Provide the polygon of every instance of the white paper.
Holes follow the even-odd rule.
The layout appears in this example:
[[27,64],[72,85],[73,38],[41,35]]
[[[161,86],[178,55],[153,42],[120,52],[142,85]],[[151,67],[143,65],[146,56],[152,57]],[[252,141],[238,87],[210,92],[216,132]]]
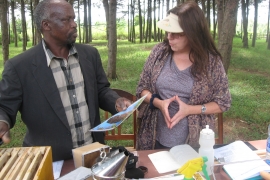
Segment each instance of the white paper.
[[252,161],[248,161],[239,163],[227,164],[223,166],[224,169],[229,175],[233,180],[241,180],[250,178],[255,177],[260,175],[259,172],[264,171],[270,172],[270,166],[266,164],[263,160],[256,160]]
[[61,161],[57,161],[53,162],[53,169],[54,179],[56,179],[60,177],[61,172],[64,161],[65,160],[59,160]]
[[149,178],[145,179],[145,178],[139,180],[156,180],[154,179],[163,180],[183,180],[184,179],[184,175],[179,175],[177,176],[172,176],[168,177],[170,176],[162,177]]
[[218,148],[214,150],[214,154],[215,158],[219,159],[223,159],[224,164],[223,168],[227,173],[233,180],[240,180],[250,178],[257,176],[258,176],[260,171],[265,171],[270,172],[270,166],[263,160],[253,151],[242,141],[236,141],[228,145]]
[[171,151],[161,151],[156,153],[150,154],[148,156],[155,167],[160,174],[172,171],[174,171],[182,167],[187,161],[200,157],[200,155],[190,146],[186,144],[182,145],[179,145],[174,147],[169,150]]
[[241,161],[257,159],[260,159],[260,157],[254,152],[242,141],[236,141],[234,142],[229,144],[225,146],[215,149],[214,150],[214,155],[217,160],[222,159],[224,159],[224,162],[227,163]]
[[74,170],[60,178],[57,180],[84,180],[90,177],[92,174],[90,169],[82,166]]
[[180,168],[179,164],[175,161],[174,160],[168,151],[161,151],[156,153],[150,154],[148,155],[150,159],[159,173],[161,174],[162,173],[169,172],[177,169]]

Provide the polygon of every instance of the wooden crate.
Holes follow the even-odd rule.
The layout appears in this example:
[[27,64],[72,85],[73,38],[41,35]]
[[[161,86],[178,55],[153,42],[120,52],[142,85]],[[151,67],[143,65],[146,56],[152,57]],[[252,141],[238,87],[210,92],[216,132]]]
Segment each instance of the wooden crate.
[[0,149],[0,179],[17,180],[53,180],[54,178],[53,174],[52,159],[52,152],[51,147],[47,146],[42,147],[27,147],[5,148]]

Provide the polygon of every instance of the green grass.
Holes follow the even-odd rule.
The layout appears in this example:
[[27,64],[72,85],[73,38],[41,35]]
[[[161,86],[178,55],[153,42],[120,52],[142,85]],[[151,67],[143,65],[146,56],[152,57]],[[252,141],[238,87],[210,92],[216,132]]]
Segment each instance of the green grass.
[[[267,44],[264,40],[257,40],[255,48],[251,47],[243,50],[240,38],[235,38],[234,41],[232,55],[228,74],[230,89],[232,96],[232,105],[230,110],[224,114],[224,121],[228,121],[241,120],[246,122],[248,127],[244,129],[235,125],[230,133],[234,135],[234,139],[240,136],[246,140],[265,139],[267,136],[267,126],[270,121],[270,50],[266,50]],[[152,48],[157,43],[155,42],[144,44],[132,44],[127,41],[118,41],[117,66],[117,80],[110,80],[112,89],[113,88],[123,89],[132,93],[135,95],[137,83],[138,83],[143,66]],[[22,140],[26,130],[18,115],[18,122],[12,130],[12,142],[8,145],[2,147],[8,147],[21,146]],[[108,56],[107,49],[107,41],[93,41],[91,44],[99,50],[105,71],[107,71]],[[21,43],[17,49],[12,43],[10,46],[10,58],[22,52]],[[107,143],[111,146],[116,146],[120,145],[127,146],[132,146],[132,141],[116,142],[110,142]],[[127,132],[131,132],[132,121],[131,118],[124,122],[124,129]],[[3,69],[2,56],[0,58],[0,72]],[[228,141],[225,134],[224,136],[225,142]],[[101,112],[102,120],[103,118],[103,112]]]

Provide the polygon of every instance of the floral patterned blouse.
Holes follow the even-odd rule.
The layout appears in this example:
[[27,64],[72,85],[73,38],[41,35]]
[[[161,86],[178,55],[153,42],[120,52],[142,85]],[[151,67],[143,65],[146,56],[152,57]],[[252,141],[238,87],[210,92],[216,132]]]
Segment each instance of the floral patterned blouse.
[[[209,63],[207,71],[208,73],[208,77],[205,75],[199,79],[195,77],[193,88],[190,99],[188,103],[190,105],[201,105],[210,102],[216,102],[220,108],[223,112],[229,110],[231,103],[231,96],[229,90],[228,83],[228,79],[222,63],[221,59],[215,57],[209,54]],[[165,53],[166,44],[160,43],[154,47],[147,60],[144,66],[143,72],[141,73],[140,80],[137,87],[136,96],[140,99],[140,95],[143,90],[148,90],[155,95],[156,91],[156,82],[159,75],[165,63],[168,58],[169,53]],[[155,145],[157,117],[159,109],[150,110],[148,103],[143,102],[139,108],[138,121],[138,128],[136,148],[138,150],[143,150],[154,149]],[[215,129],[215,114],[197,114],[195,115],[190,115],[186,118],[188,118],[189,134],[186,143],[196,148],[199,147],[199,140],[200,130],[208,124],[211,129]]]

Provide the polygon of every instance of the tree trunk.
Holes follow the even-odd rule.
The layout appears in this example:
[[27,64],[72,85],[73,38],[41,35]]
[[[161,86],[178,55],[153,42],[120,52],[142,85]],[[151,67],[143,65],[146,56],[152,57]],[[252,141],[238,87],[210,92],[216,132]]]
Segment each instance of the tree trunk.
[[267,45],[268,43],[267,48],[269,51],[270,49],[270,41],[269,28],[269,24],[270,10],[270,0],[269,0],[269,4],[268,15],[268,40],[266,41],[268,41]]
[[[165,1],[164,3],[165,0],[162,0],[162,4],[161,11],[162,14],[161,15],[162,19],[164,17],[164,13],[163,9],[164,5]],[[160,29],[160,37],[162,41],[164,39],[163,30]],[[167,12],[165,12],[165,15],[167,15]]]
[[205,0],[201,0],[202,9],[204,13],[205,15],[206,13]]
[[27,46],[27,30],[26,25],[25,10],[25,4],[24,0],[21,0],[21,9],[22,25],[22,30],[23,46],[23,51],[25,51]]
[[92,42],[92,17],[91,19],[92,15],[91,17],[92,11],[91,0],[88,0],[88,19],[89,29],[88,27],[89,33],[88,32],[89,36],[89,42]]
[[[170,0],[166,0],[166,12],[168,12],[170,8],[169,3],[170,5]],[[151,1],[150,0],[150,2],[151,2]]]
[[148,27],[148,42],[151,42],[152,36],[152,1],[150,0],[149,3],[149,17],[148,24],[149,22]]
[[135,29],[135,0],[133,1],[132,12],[132,42],[135,43],[136,42]]
[[85,39],[84,43],[89,43],[88,28],[88,23],[87,18],[88,20],[87,11],[88,13],[87,8],[87,3],[88,5],[87,0],[83,0],[84,12],[84,32],[85,38],[83,39]]
[[143,41],[143,32],[142,25],[143,27],[142,18],[141,6],[141,2],[142,1],[138,0],[138,4],[139,18],[139,32],[140,36],[139,34],[140,38],[140,43],[144,42]]
[[[41,34],[35,25],[35,36],[34,34],[35,38],[35,44],[39,44],[37,43],[41,42],[42,38]],[[35,8],[39,2],[39,0],[34,0],[34,7],[32,8],[36,9]]]
[[73,7],[74,1],[74,0],[70,0],[68,1]]
[[78,20],[77,27],[78,31],[79,35],[78,33],[79,43],[83,42],[81,40],[81,32],[80,19],[80,0],[77,1],[78,5],[77,3],[78,9],[78,16],[77,14],[78,18]]
[[213,0],[213,38],[215,41],[216,37],[216,23],[217,25],[216,20],[216,13],[215,12],[216,4],[215,0]]
[[210,4],[210,0],[207,0],[207,19],[209,27],[209,29],[211,29],[211,25],[210,14],[211,9]]
[[109,20],[109,7],[108,0],[103,0],[103,4],[105,12],[106,22],[106,33],[107,41],[109,38],[109,26],[108,28]]
[[130,9],[130,33],[129,31],[130,35],[130,40],[133,44],[135,42],[134,27],[134,5],[135,7],[134,2],[134,0],[131,0]]
[[[268,16],[267,27],[267,31],[266,42],[268,42],[269,37],[269,26],[270,12],[270,0],[269,0],[268,11]],[[268,44],[269,44],[270,43],[268,43]]]
[[258,12],[258,0],[254,0],[254,13],[255,11],[254,15],[254,19],[253,34],[252,43],[252,47],[255,47],[255,45],[257,34],[257,26]]
[[[160,0],[158,0],[158,15],[157,19],[158,21],[162,18],[160,18],[161,9],[160,4],[161,4]],[[159,27],[158,29],[158,34],[157,32],[158,36],[158,41],[160,42],[162,38],[161,35],[161,31]]]
[[217,0],[217,14],[218,30],[218,39],[220,39],[220,30],[222,30],[222,24],[224,17],[225,5],[225,1],[227,0]]
[[35,30],[34,22],[33,11],[33,0],[30,0],[30,4],[31,18],[31,23],[32,27],[31,25],[32,37],[32,46],[36,45],[35,36],[34,38]]
[[219,30],[218,28],[219,35],[218,48],[222,56],[223,65],[227,74],[230,62],[232,47],[233,42],[233,38],[235,34],[235,30],[237,19],[237,13],[239,0],[231,0],[227,1],[224,5],[222,0],[218,0],[217,3],[218,7],[218,11],[225,9],[224,10],[226,11],[222,12],[218,12],[218,14],[220,14],[224,15],[222,20],[221,17],[218,17]]
[[130,41],[130,7],[129,0],[128,1],[128,17],[127,22],[128,28],[127,33],[128,31],[128,41]]
[[244,33],[242,41],[243,43],[243,48],[248,48],[248,30],[247,32],[248,24],[248,18],[246,12],[246,11],[248,7],[248,5],[246,1],[245,0],[241,0],[242,4],[242,12],[243,28],[243,35]]
[[153,23],[154,27],[153,26],[154,30],[154,40],[156,43],[157,39],[157,33],[156,29],[157,31],[156,22],[156,0],[154,0],[154,19]]
[[117,0],[109,0],[109,32],[108,51],[108,70],[107,74],[108,78],[112,79],[116,79],[116,63],[117,47],[117,43],[116,18]]
[[148,40],[149,32],[148,34],[149,29],[149,25],[150,13],[150,7],[149,7],[151,0],[148,0],[147,5],[147,18],[145,23],[146,27],[145,32],[145,43],[149,42],[148,41]]
[[15,7],[16,1],[14,0],[12,0],[10,6],[11,4],[11,8],[12,18],[11,16],[12,20],[12,28],[14,39],[14,46],[17,47],[18,47],[18,41],[17,32],[16,25],[16,21],[15,12],[14,14],[15,9],[16,5]]
[[[8,25],[8,41],[10,45],[11,41],[11,36],[10,38],[11,34],[11,30],[10,23],[9,18],[10,20],[9,16],[10,12],[9,14],[9,8],[7,13]],[[8,6],[9,6],[9,5],[8,4]]]
[[143,26],[142,30],[143,34],[142,35],[144,39],[145,35],[145,21],[146,13],[146,9],[145,11],[146,5],[145,4],[146,0],[143,0],[144,7],[144,11],[142,12],[144,12],[143,19],[143,24],[142,28]]
[[8,25],[7,16],[8,4],[8,0],[1,0],[0,3],[0,9],[1,15],[0,13],[1,19],[1,24],[2,40],[2,45],[3,59],[4,65],[9,58],[9,47]]

